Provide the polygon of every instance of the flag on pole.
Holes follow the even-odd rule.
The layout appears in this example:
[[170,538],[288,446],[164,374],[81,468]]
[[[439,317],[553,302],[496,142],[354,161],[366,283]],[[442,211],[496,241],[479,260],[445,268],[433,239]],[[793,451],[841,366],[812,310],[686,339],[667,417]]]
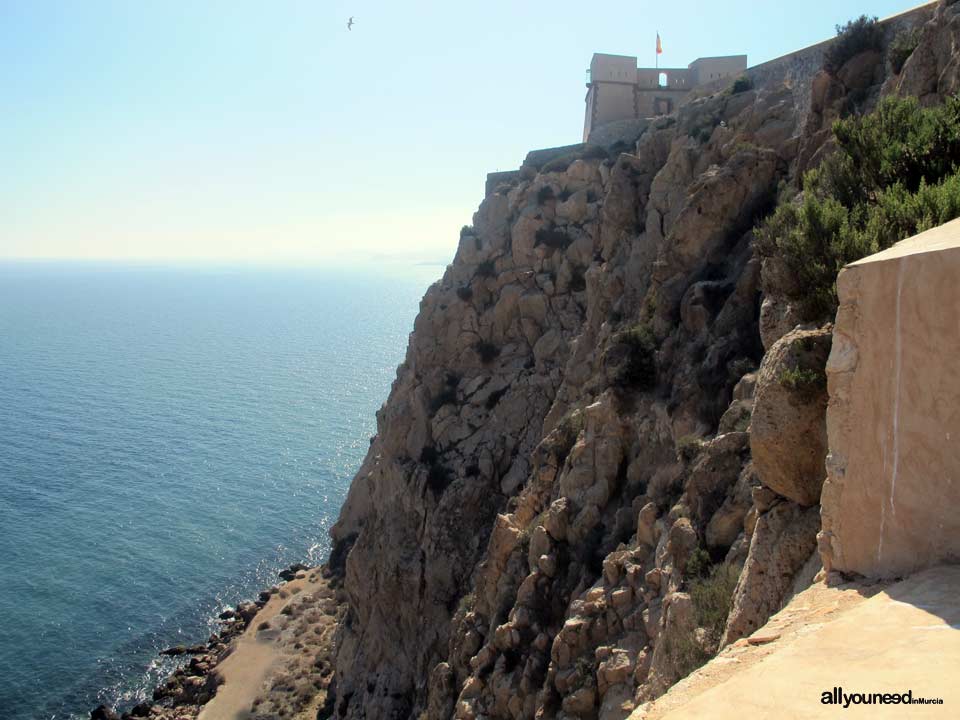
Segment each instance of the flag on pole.
[[656,38],[656,53],[657,55],[662,54],[663,51],[662,47],[661,40],[659,33],[657,33]]

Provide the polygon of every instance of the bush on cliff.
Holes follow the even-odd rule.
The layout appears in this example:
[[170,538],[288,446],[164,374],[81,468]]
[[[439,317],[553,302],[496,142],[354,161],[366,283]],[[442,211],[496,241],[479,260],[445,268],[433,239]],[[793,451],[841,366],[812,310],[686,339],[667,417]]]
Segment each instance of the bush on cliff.
[[698,626],[705,629],[709,643],[714,647],[718,644],[724,630],[732,605],[733,596],[739,577],[739,570],[736,566],[720,563],[712,567],[705,576],[690,582],[690,594],[695,609]]
[[489,341],[479,340],[474,347],[482,363],[486,365],[494,361],[499,355],[500,351],[498,347]]
[[784,200],[758,230],[759,250],[763,255],[780,257],[797,283],[792,296],[806,320],[823,320],[833,315],[837,305],[835,279],[844,265],[886,248],[900,240],[960,216],[960,99],[950,98],[942,107],[922,108],[915,98],[885,98],[872,114],[837,121],[833,128],[838,150],[803,178],[803,196],[799,202]]
[[919,28],[915,28],[899,33],[890,44],[888,56],[891,64],[891,68],[895,74],[899,75],[906,61],[919,44]]
[[824,53],[824,69],[831,73],[835,73],[850,59],[856,55],[867,50],[879,50],[882,44],[883,36],[883,30],[876,18],[862,15],[858,18],[848,22],[844,26],[836,25],[837,37]]
[[478,264],[476,272],[477,276],[484,278],[495,278],[497,274],[495,262],[492,260],[485,260]]
[[753,83],[750,77],[746,75],[741,75],[733,82],[729,89],[729,93],[732,95],[748,91],[753,89]]
[[543,245],[552,249],[557,249],[561,250],[565,249],[572,243],[572,239],[564,230],[551,226],[538,228],[535,234],[535,247]]
[[582,411],[576,410],[564,416],[550,437],[551,442],[549,448],[556,458],[558,466],[562,466],[583,430],[584,426],[584,419]]
[[611,385],[617,389],[648,390],[655,386],[657,378],[656,358],[657,342],[652,330],[647,325],[636,325],[613,335],[602,356],[602,362]]

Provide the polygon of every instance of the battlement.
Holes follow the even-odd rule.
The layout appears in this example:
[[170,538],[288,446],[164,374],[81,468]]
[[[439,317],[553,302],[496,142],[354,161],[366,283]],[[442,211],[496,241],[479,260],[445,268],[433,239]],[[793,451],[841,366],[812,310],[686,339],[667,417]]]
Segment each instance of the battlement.
[[683,97],[695,88],[721,79],[737,76],[747,69],[747,55],[742,55],[698,58],[685,68],[638,68],[636,57],[595,53],[590,64],[583,139],[586,143],[593,130],[613,122],[654,117],[668,114],[674,111]]

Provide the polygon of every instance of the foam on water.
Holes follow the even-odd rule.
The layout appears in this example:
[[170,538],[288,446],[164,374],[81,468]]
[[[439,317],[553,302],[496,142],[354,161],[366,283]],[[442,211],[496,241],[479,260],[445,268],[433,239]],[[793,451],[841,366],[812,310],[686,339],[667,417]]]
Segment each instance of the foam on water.
[[277,570],[298,560],[322,561],[328,549],[327,533],[375,429],[374,413],[387,396],[423,291],[441,271],[436,265],[394,272],[106,267],[51,264],[0,264],[0,621],[0,706],[9,720],[81,718],[99,701],[139,702],[173,665],[155,654],[165,646],[202,640],[212,629],[211,616],[274,582]]

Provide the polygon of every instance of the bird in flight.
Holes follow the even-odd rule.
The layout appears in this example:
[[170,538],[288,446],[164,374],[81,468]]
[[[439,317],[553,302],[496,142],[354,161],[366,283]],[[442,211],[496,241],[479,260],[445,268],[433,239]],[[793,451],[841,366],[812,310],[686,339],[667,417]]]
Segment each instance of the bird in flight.
[[347,27],[348,31],[351,30],[354,23],[354,19],[352,15],[348,20]]

